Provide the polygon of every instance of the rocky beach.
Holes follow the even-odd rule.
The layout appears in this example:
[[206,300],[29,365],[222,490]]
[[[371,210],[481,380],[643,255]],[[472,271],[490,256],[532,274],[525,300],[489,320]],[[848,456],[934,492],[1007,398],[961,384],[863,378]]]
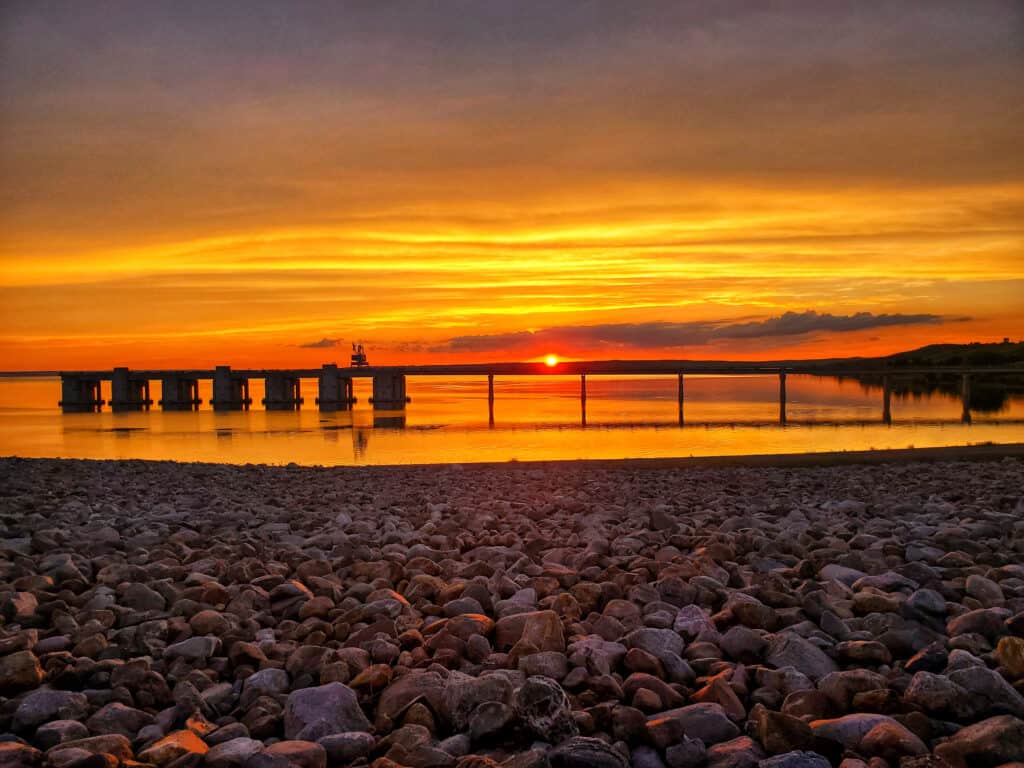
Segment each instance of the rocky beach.
[[654,467],[628,463],[348,468],[0,459],[0,766],[215,768],[435,767],[754,768],[987,768],[1024,762],[1024,460],[1010,459],[800,467]]

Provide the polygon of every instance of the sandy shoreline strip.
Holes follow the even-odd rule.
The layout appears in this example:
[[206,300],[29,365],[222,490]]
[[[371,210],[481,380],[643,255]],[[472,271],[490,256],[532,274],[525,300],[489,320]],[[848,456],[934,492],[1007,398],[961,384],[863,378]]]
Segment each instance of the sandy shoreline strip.
[[350,467],[240,465],[104,460],[0,459],[0,766],[207,768],[630,768],[994,768],[1024,759],[1024,468],[1021,446],[986,445],[944,449],[704,459]]
[[[895,449],[878,449],[851,451],[644,458],[602,459],[577,459],[530,461],[513,460],[505,462],[456,462],[428,464],[304,465],[327,469],[349,470],[456,466],[463,468],[567,466],[611,469],[616,468],[658,469],[732,467],[806,467],[946,461],[990,461],[1011,458],[1024,459],[1024,443],[987,443],[967,445]],[[216,466],[286,466],[282,464],[267,464],[263,465],[138,459],[92,459],[45,457],[0,456],[0,461],[136,464],[165,464],[186,466],[201,464]]]

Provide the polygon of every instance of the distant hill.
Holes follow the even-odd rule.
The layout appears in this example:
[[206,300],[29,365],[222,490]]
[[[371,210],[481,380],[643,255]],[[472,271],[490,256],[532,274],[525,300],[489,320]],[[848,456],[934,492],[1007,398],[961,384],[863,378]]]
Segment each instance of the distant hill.
[[885,362],[894,367],[957,366],[1007,366],[1024,365],[1024,342],[981,343],[981,341],[968,344],[935,344],[875,359],[881,362]]

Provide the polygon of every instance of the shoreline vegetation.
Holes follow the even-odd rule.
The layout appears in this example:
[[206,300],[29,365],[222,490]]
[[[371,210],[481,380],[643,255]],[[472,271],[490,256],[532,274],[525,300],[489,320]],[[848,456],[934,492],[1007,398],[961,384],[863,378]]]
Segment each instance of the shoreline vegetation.
[[201,767],[556,768],[990,768],[1024,759],[1024,445],[797,456],[712,459],[348,467],[195,464],[106,460],[0,459],[0,730],[0,765]]

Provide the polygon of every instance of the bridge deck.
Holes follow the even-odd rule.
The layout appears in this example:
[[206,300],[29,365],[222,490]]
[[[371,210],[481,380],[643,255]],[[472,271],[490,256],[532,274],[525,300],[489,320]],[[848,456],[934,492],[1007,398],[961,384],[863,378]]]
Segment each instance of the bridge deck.
[[[607,375],[674,375],[679,373],[698,375],[774,375],[781,373],[835,376],[967,374],[1003,375],[1024,374],[1024,367],[882,367],[875,363],[866,365],[805,362],[733,362],[673,360],[612,360],[608,361],[563,361],[552,367],[542,363],[482,363],[476,364],[377,366],[360,368],[338,367],[338,374],[344,377],[367,378],[385,374],[414,376]],[[282,375],[298,378],[318,378],[323,368],[271,369],[231,369],[232,376],[244,378],[260,378],[270,375]],[[167,376],[200,379],[214,379],[214,369],[183,369],[175,370],[131,369],[131,378],[157,379]],[[103,380],[112,380],[112,370],[95,371],[60,371],[50,375],[73,376]]]

